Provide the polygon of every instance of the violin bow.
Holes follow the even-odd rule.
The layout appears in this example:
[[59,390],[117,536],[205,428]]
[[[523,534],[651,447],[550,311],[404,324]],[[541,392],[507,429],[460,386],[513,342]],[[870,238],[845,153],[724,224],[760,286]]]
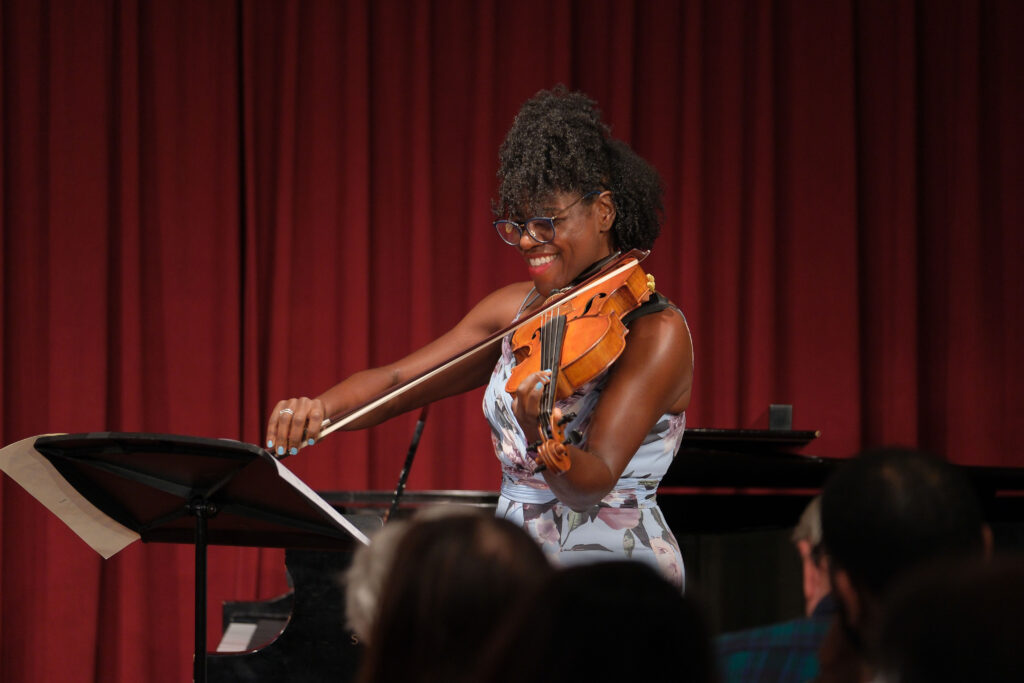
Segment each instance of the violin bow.
[[586,280],[558,296],[553,297],[540,309],[529,316],[513,323],[438,365],[385,391],[361,406],[333,418],[324,419],[318,441],[337,430],[341,429],[406,392],[439,374],[466,361],[517,329],[534,321],[559,305],[596,289],[605,282],[634,267],[648,255],[649,251],[635,249],[620,256],[610,264]]

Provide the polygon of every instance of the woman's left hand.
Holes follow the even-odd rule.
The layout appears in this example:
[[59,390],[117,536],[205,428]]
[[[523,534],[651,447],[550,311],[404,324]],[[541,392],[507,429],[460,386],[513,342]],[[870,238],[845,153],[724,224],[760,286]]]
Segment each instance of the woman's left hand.
[[519,385],[513,398],[513,411],[517,420],[524,432],[528,445],[540,439],[540,430],[539,415],[544,386],[550,382],[551,375],[550,371],[538,371],[527,376]]

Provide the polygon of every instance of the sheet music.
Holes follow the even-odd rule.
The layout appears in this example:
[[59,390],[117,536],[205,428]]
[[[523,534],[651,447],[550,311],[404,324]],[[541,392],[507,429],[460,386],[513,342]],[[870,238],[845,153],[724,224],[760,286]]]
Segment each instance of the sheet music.
[[0,449],[0,469],[9,476],[60,519],[75,533],[106,560],[141,537],[138,534],[117,522],[99,510],[73,488],[47,459],[33,447],[38,435],[17,442]]
[[306,496],[310,501],[314,503],[335,522],[344,528],[355,538],[366,545],[370,545],[370,539],[321,497],[304,482],[289,470],[276,458],[271,457],[272,462],[276,465],[278,475]]

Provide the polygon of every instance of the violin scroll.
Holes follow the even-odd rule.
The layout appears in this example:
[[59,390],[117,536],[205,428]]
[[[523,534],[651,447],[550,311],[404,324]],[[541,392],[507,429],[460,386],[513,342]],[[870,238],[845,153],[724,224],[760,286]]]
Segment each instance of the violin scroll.
[[568,450],[564,443],[553,439],[541,442],[537,452],[537,458],[538,466],[535,471],[540,471],[547,470],[557,475],[563,474],[571,468],[571,461],[568,454]]
[[536,472],[547,470],[557,475],[563,474],[571,468],[571,461],[566,444],[575,442],[576,434],[570,434],[569,438],[565,437],[564,425],[572,420],[576,415],[570,413],[558,419],[555,414],[551,414],[548,422],[544,423],[540,426],[541,441],[530,447],[536,449]]

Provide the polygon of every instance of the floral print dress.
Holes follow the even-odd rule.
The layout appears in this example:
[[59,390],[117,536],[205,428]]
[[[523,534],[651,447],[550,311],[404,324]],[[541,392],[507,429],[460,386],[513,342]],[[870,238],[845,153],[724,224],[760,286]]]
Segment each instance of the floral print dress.
[[[544,551],[556,564],[567,565],[618,559],[631,559],[649,563],[681,589],[684,581],[684,569],[679,546],[656,502],[657,489],[677,450],[685,429],[685,413],[663,415],[654,426],[630,461],[613,490],[590,509],[578,513],[557,500],[540,473],[534,474],[535,462],[526,452],[528,442],[512,411],[512,397],[504,388],[515,364],[510,342],[508,336],[503,340],[501,357],[494,370],[484,396],[483,411],[491,427],[493,445],[502,469],[502,482],[496,515],[517,523],[540,543]],[[582,433],[581,448],[586,449],[590,421],[607,378],[607,371],[580,388],[571,396],[556,403],[564,414],[571,412],[577,416],[565,428]]]

